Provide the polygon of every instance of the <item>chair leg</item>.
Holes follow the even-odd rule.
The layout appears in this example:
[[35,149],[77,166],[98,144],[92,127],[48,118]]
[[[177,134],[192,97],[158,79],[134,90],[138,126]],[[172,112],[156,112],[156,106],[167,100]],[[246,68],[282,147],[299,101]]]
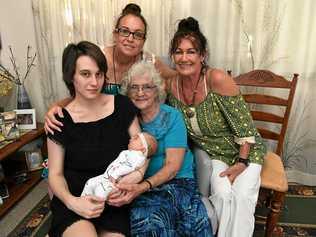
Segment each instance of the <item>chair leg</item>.
[[269,213],[267,219],[266,224],[265,237],[272,237],[273,231],[276,226],[277,223],[280,215],[282,206],[283,206],[285,197],[285,193],[284,192],[280,192],[274,191],[273,194],[271,201],[271,205]]

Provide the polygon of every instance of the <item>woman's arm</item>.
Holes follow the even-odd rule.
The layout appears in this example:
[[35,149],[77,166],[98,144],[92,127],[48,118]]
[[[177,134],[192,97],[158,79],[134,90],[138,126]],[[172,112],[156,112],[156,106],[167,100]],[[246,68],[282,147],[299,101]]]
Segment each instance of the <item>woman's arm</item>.
[[57,144],[48,138],[47,141],[49,161],[49,175],[48,177],[49,185],[54,195],[64,203],[67,208],[73,211],[79,215],[88,218],[94,218],[99,216],[103,212],[105,200],[94,196],[76,197],[71,194],[69,190],[68,185],[66,181],[63,173],[64,161],[64,157],[65,151],[62,146]]
[[151,183],[152,187],[155,187],[167,182],[171,180],[175,177],[177,173],[180,169],[181,168],[185,152],[185,148],[167,148],[166,151],[166,158],[164,166],[154,175],[149,178],[146,179]]
[[160,74],[161,74],[162,78],[166,79],[171,78],[176,76],[177,74],[176,70],[173,69],[166,64],[161,61],[158,57],[156,57],[155,62],[155,67]]
[[[213,91],[221,95],[226,96],[234,96],[239,95],[239,88],[233,79],[233,78],[221,70],[215,69],[211,70],[211,68],[207,73],[209,83],[212,90]],[[247,167],[245,164],[237,162],[226,170],[221,173],[220,176],[222,177],[227,176],[231,183],[233,183],[236,177],[244,171]],[[242,144],[241,143],[239,153],[239,157],[246,159],[248,159],[248,156],[250,148],[250,144],[246,142]]]
[[48,111],[45,116],[45,122],[44,126],[46,133],[48,132],[52,134],[54,134],[54,129],[58,131],[61,131],[60,127],[61,127],[64,125],[56,119],[55,115],[57,114],[60,116],[58,117],[63,117],[62,108],[69,104],[72,100],[72,98],[68,97],[70,98],[66,98],[51,105]]
[[[138,119],[139,118],[135,117],[128,130],[128,132],[131,138],[135,136],[139,133],[141,132],[141,130]],[[146,142],[148,142],[148,147],[154,147],[155,145],[151,139],[150,139]],[[149,156],[153,155],[154,151],[152,149],[148,149],[148,156]]]
[[[220,174],[221,177],[227,176],[231,183],[233,183],[237,176],[243,172],[247,167],[245,164],[238,162],[237,162],[221,173]],[[239,157],[244,159],[248,159],[248,156],[250,148],[250,144],[246,142],[244,144],[240,145],[239,156]]]
[[48,154],[49,158],[51,158],[51,161],[49,161],[49,171],[48,180],[50,187],[55,195],[67,206],[68,199],[72,196],[69,191],[68,186],[64,178],[63,172],[64,154],[65,153],[63,148],[48,138],[47,140]]
[[128,127],[128,132],[131,138],[135,136],[142,131],[141,130],[138,119],[135,115],[135,117],[132,122],[129,128]]

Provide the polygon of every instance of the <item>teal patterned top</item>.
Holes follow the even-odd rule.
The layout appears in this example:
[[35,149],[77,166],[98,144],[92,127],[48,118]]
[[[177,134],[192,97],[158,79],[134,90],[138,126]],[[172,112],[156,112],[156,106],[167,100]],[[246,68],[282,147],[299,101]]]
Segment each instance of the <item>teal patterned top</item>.
[[207,95],[206,99],[199,104],[194,106],[189,106],[184,104],[171,94],[169,94],[169,101],[171,105],[179,109],[184,116],[189,135],[193,142],[209,154],[210,158],[220,160],[231,166],[239,155],[239,146],[245,141],[252,143],[248,157],[252,163],[262,164],[264,156],[266,152],[266,148],[261,137],[256,129],[246,103],[241,95],[233,96],[223,96],[211,91]]
[[115,95],[119,94],[121,86],[120,84],[110,83],[106,83],[106,84],[102,90],[102,93],[106,94],[110,94]]

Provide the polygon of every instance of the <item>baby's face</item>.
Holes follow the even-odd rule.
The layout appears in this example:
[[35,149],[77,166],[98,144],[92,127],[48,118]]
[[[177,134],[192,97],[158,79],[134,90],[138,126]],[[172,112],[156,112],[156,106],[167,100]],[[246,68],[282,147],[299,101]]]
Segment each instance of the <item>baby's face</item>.
[[145,148],[140,137],[137,135],[133,137],[129,140],[128,149],[130,150],[134,150],[138,151],[145,152]]

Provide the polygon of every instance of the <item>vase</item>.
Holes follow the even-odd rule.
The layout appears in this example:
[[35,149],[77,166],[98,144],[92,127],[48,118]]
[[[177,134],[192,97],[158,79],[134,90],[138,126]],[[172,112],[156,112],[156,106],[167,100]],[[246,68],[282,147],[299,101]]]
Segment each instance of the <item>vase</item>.
[[30,109],[32,108],[28,94],[25,88],[24,84],[20,84],[22,85],[18,85],[17,92],[17,109]]

